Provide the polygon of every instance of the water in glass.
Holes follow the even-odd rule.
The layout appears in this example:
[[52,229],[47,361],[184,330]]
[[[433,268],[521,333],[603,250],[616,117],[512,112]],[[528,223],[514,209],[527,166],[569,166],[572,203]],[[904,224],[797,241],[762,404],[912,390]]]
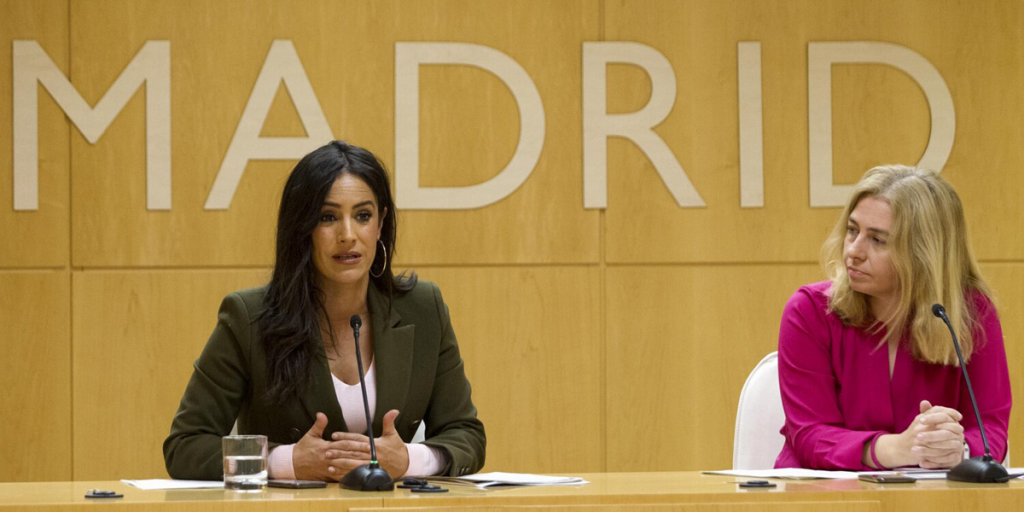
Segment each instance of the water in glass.
[[261,491],[266,488],[268,479],[267,460],[263,455],[242,455],[240,456],[227,456],[224,460],[224,481],[226,490],[243,491]]

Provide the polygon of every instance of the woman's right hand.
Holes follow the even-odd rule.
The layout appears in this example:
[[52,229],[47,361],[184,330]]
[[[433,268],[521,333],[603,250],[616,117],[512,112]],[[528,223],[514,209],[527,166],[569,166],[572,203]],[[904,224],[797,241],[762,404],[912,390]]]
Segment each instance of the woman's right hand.
[[919,466],[928,469],[950,468],[963,460],[964,428],[960,423],[963,418],[961,413],[955,409],[939,406],[933,406],[926,399],[920,403],[920,412],[914,423],[919,424],[919,428],[913,438],[913,444],[910,450],[912,455],[916,458]]
[[[926,400],[922,400],[919,406],[921,411],[902,433],[881,435],[877,440],[875,446],[875,455],[880,463],[886,468],[914,466],[931,469],[952,467],[962,460],[963,446],[963,427],[959,423],[962,419],[962,414],[957,410],[940,406],[934,406]],[[879,469],[870,456],[868,443],[866,442],[862,461],[865,465]]]
[[330,463],[342,453],[348,458],[370,461],[369,453],[351,453],[345,450],[346,446],[340,441],[327,441],[322,438],[328,422],[325,414],[318,412],[314,424],[294,446],[292,453],[293,468],[296,479],[306,480],[336,481],[345,475]]

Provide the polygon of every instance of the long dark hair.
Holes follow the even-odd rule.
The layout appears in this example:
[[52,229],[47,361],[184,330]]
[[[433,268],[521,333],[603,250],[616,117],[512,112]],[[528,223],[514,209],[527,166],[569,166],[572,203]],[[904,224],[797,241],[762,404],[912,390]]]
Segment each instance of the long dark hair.
[[387,253],[385,258],[378,242],[369,284],[375,286],[390,302],[394,295],[412,289],[416,283],[416,273],[394,277],[391,266],[394,257],[397,226],[396,211],[387,174],[379,160],[368,150],[340,141],[333,141],[315,150],[301,159],[290,174],[283,191],[279,211],[276,242],[276,258],[272,277],[267,287],[258,323],[267,358],[268,382],[268,400],[278,404],[304,391],[311,381],[311,366],[322,354],[321,321],[325,321],[327,329],[333,338],[334,330],[326,313],[324,295],[318,284],[318,273],[313,260],[312,234],[319,221],[322,205],[334,182],[344,174],[350,174],[364,181],[375,195],[379,212],[385,213],[380,239]]

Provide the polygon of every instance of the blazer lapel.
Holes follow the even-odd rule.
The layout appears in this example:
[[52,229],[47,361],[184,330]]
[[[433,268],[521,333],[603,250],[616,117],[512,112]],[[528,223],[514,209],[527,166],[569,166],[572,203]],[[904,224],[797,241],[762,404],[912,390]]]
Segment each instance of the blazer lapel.
[[338,431],[346,432],[347,428],[336,393],[323,345],[321,344],[318,351],[318,358],[312,363],[313,379],[311,387],[307,392],[302,394],[301,400],[310,418],[309,427],[315,422],[317,412],[322,412],[328,417],[328,423],[324,433],[324,439],[330,439],[331,434]]
[[382,421],[384,414],[393,409],[403,410],[407,395],[413,363],[415,325],[402,325],[401,318],[397,310],[389,306],[387,299],[372,284],[368,291],[370,312],[373,320],[372,327],[377,380],[377,400],[373,422],[374,436],[380,436],[383,428]]

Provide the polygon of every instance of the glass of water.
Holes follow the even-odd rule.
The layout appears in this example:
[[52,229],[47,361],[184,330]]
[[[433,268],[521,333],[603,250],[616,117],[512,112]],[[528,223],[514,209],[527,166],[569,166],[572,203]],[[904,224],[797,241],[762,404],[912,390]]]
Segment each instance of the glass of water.
[[222,443],[224,478],[225,489],[240,492],[259,492],[266,489],[268,477],[268,444],[267,437],[263,435],[234,435],[222,437]]

